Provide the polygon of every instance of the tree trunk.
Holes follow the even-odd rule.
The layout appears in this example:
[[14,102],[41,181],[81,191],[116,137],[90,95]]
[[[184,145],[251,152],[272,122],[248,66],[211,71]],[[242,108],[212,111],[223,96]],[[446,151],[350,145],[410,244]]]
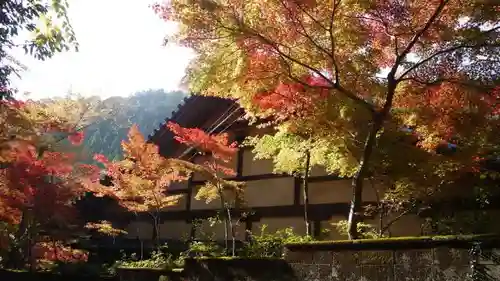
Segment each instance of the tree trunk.
[[151,215],[153,219],[153,235],[152,239],[154,242],[156,246],[156,248],[158,251],[160,246],[159,235],[159,212],[158,210],[157,214],[151,213]]
[[225,251],[227,252],[229,248],[228,241],[228,236],[229,236],[228,232],[228,228],[229,222],[228,223],[229,216],[227,216],[227,212],[226,212],[228,208],[227,208],[222,189],[218,186],[217,185],[217,190],[219,194],[221,205],[221,211],[224,215],[224,239]]
[[304,175],[303,180],[303,188],[304,208],[304,216],[306,231],[306,235],[309,236],[311,235],[310,230],[310,223],[308,215],[309,200],[308,195],[309,188],[308,187],[309,172],[310,164],[310,154],[309,150],[307,151],[306,152],[306,159]]
[[[140,246],[140,260],[142,260],[144,256],[144,250],[142,238],[140,235],[141,230],[140,227],[136,227],[137,239],[139,240]],[[137,212],[134,212],[135,217],[137,222],[139,217]]]
[[232,218],[230,208],[228,208],[230,207],[226,208],[227,214],[227,218],[229,226],[230,231],[231,231],[232,249],[232,255],[234,258],[235,254],[235,249],[236,245],[235,238],[235,231],[234,226],[232,222]]
[[350,240],[358,239],[359,235],[357,227],[361,219],[361,214],[362,196],[364,179],[369,169],[369,162],[372,155],[376,140],[377,135],[383,123],[384,115],[375,113],[374,116],[372,125],[369,133],[366,139],[362,156],[355,176],[353,177],[351,185],[353,193],[352,202],[351,200],[348,222],[348,236]]
[[25,264],[26,255],[29,251],[28,248],[30,244],[28,240],[30,223],[31,219],[31,215],[30,210],[23,210],[20,224],[16,233],[15,237],[17,245],[13,247],[9,250],[7,264],[7,268],[17,268],[15,269],[23,268]]

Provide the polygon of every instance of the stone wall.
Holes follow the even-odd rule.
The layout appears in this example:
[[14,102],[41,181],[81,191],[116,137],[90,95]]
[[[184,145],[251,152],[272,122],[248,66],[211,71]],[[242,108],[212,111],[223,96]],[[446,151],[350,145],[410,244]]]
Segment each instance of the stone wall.
[[[12,271],[0,269],[0,280],[3,281],[119,281],[119,277],[106,277],[92,276],[81,274],[65,274],[65,275],[47,272],[28,272]],[[146,279],[141,281],[147,281]]]
[[[471,251],[476,242],[466,239],[455,239],[451,237],[426,237],[410,239],[389,239],[328,242],[287,245],[284,260],[231,258],[189,259],[184,270],[186,280],[195,281],[467,281],[476,280],[485,281],[500,280],[500,246],[496,240],[490,240],[481,244],[481,255],[474,255]],[[474,260],[479,261],[474,271],[471,266]],[[478,279],[471,278],[474,272],[482,278]]]
[[361,281],[430,281],[467,280],[470,273],[469,255],[467,249],[458,249],[437,248],[435,249],[416,250],[376,251],[320,251],[304,253],[293,253],[287,257],[288,261],[296,274],[299,280]]
[[253,259],[235,258],[233,259],[209,258],[207,259],[190,259],[186,260],[186,264],[184,270],[184,281],[297,281],[302,280],[296,278],[295,273],[286,261],[279,259]]
[[[402,239],[372,240],[373,243],[354,242],[340,243],[323,243],[304,245],[293,245],[286,250],[286,260],[299,280],[346,281],[471,281],[473,273],[480,277],[480,281],[500,280],[500,251],[497,242],[480,244],[478,255],[473,253],[476,244],[470,241],[450,240],[444,239],[418,239],[408,240]],[[475,270],[471,270],[475,262]]]
[[[175,275],[167,274],[171,280],[196,281],[487,281],[500,280],[500,235],[488,235],[486,236],[446,236],[397,238],[345,241],[326,241],[290,244],[285,245],[285,259],[243,258],[232,258],[228,257],[214,258],[187,259],[183,272]],[[129,275],[122,275],[121,281],[158,281],[158,277],[146,274],[140,270],[130,270]]]

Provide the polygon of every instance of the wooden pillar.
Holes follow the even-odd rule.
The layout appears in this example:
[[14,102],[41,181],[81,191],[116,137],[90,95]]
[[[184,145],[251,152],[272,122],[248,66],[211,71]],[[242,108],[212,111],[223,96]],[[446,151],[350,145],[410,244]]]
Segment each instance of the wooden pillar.
[[[193,185],[193,175],[191,175],[188,180],[187,190],[186,197],[187,197],[186,202],[186,210],[188,213],[191,209],[191,203],[193,191],[193,187],[194,189],[195,185]],[[194,218],[191,216],[190,215],[188,221],[191,225],[189,240],[191,241],[195,239],[196,227],[195,223],[194,225],[193,222]]]
[[[237,151],[236,168],[236,176],[239,177],[243,176],[243,164],[244,152],[246,148],[239,148],[238,153]],[[240,145],[244,140],[246,135],[240,134],[236,136],[236,140]]]
[[250,234],[252,230],[252,222],[251,218],[247,218],[245,222],[245,240],[248,241],[250,240],[251,236]]
[[186,205],[186,210],[189,211],[191,210],[191,201],[193,193],[193,190],[195,186],[193,183],[193,176],[190,176],[187,183],[187,189],[186,198],[187,196]]
[[314,220],[312,224],[312,228],[313,228],[311,232],[313,236],[313,237],[317,238],[320,237],[322,229],[321,228],[321,221],[319,220]]
[[301,204],[300,200],[301,198],[301,186],[302,188],[301,178],[299,177],[294,177],[294,205],[296,206],[300,206]]

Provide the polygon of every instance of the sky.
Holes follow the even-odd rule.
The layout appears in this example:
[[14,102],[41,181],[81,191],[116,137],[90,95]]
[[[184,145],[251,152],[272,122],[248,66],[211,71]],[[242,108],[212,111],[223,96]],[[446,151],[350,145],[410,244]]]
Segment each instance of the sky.
[[176,45],[162,46],[165,35],[174,33],[176,28],[175,23],[167,23],[157,17],[149,6],[154,0],[70,0],[69,16],[80,45],[79,52],[68,52],[60,53],[45,61],[38,61],[26,55],[20,49],[12,54],[29,68],[21,74],[21,79],[14,79],[13,84],[22,92],[30,92],[29,98],[36,99],[62,96],[70,91],[87,96],[96,95],[103,97],[118,96],[126,96],[141,90],[158,89],[173,90],[177,89],[186,67],[193,55],[191,50]]

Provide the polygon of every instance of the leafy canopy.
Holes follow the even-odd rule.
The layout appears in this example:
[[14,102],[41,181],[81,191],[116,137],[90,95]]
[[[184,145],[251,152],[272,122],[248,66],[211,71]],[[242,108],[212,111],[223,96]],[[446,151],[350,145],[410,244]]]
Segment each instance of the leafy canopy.
[[[10,75],[14,74],[18,75],[20,70],[25,68],[17,59],[9,54],[12,49],[17,48],[22,48],[28,54],[40,60],[44,60],[51,57],[57,52],[68,50],[73,46],[77,50],[78,46],[74,32],[67,16],[68,0],[50,0],[52,1],[38,0],[15,1],[2,1],[0,4],[0,24],[2,28],[0,35],[0,99],[8,98],[12,98],[12,91],[10,88]],[[25,33],[29,33],[29,39],[23,42],[18,38]]]
[[[496,1],[461,0],[409,1],[377,0],[233,0],[229,1],[207,0],[173,0],[153,6],[162,19],[180,22],[180,30],[174,39],[199,53],[188,69],[188,78],[192,90],[203,94],[234,98],[251,113],[259,117],[274,117],[276,133],[253,141],[258,156],[273,158],[279,171],[300,170],[300,152],[309,140],[314,140],[313,162],[327,167],[329,172],[353,177],[365,161],[360,161],[375,145],[370,161],[371,175],[385,175],[396,191],[410,191],[430,195],[436,188],[451,184],[476,165],[475,156],[496,150],[496,133],[499,129],[498,106],[498,79],[500,47]],[[435,152],[442,147],[458,147],[458,152],[447,157]],[[367,144],[372,126],[375,130],[376,140]]]
[[[16,266],[23,266],[23,260],[29,252],[36,261],[49,260],[71,261],[86,260],[87,256],[83,251],[74,250],[64,245],[65,236],[74,224],[76,217],[75,201],[88,191],[94,191],[95,182],[99,179],[98,167],[79,163],[79,156],[72,151],[72,147],[80,144],[83,139],[83,130],[96,117],[95,104],[85,99],[68,99],[22,102],[12,99],[0,101],[0,211],[0,236],[2,251],[9,252],[1,262],[10,262]],[[45,237],[41,237],[41,231],[45,231]]]
[[[206,176],[208,184],[214,186],[219,185],[223,187],[238,186],[238,184],[219,178],[216,174],[219,170],[224,169],[222,165],[213,163],[205,165],[200,165],[176,158],[166,158],[159,154],[157,145],[147,142],[135,124],[130,130],[127,141],[122,142],[124,153],[124,160],[110,162],[102,154],[96,154],[95,159],[104,165],[108,174],[112,179],[112,187],[97,186],[96,192],[104,195],[108,195],[116,199],[123,206],[129,210],[139,212],[159,211],[178,202],[180,197],[168,194],[168,187],[173,183],[187,180],[191,173],[196,172]],[[224,136],[211,136],[198,129],[183,128],[174,123],[168,123],[168,127],[176,134],[176,139],[186,144],[195,145],[202,150],[212,152],[214,156],[222,161],[227,161],[231,154],[237,150],[232,146],[227,146]]]
[[130,210],[138,212],[153,211],[158,211],[177,202],[179,196],[168,196],[166,192],[168,187],[172,182],[185,180],[187,174],[184,168],[164,158],[158,153],[158,149],[156,145],[147,142],[140,132],[137,126],[135,125],[131,127],[128,136],[128,140],[122,142],[122,146],[124,153],[124,160],[118,161],[110,162],[102,155],[96,154],[95,159],[105,165],[108,174],[113,180],[113,186],[109,188],[106,192],[117,200],[123,206]]
[[215,134],[209,134],[198,128],[183,128],[172,122],[168,122],[167,126],[175,135],[176,140],[197,150],[197,156],[203,159],[202,163],[192,167],[193,171],[199,173],[208,179],[202,187],[198,191],[195,197],[198,200],[204,199],[208,203],[216,199],[226,201],[230,198],[243,201],[243,187],[241,183],[224,179],[224,177],[236,176],[236,172],[228,165],[238,151],[237,142],[229,142],[229,137],[227,133]]
[[2,220],[12,223],[19,223],[23,212],[27,209],[32,209],[37,222],[42,224],[55,223],[63,223],[72,212],[72,203],[98,178],[98,169],[94,166],[79,164],[76,154],[63,150],[64,146],[60,142],[68,138],[73,144],[78,145],[83,137],[83,129],[86,123],[91,122],[93,116],[88,116],[90,104],[81,105],[81,101],[73,100],[63,100],[48,102],[39,102],[29,101],[25,103],[12,100],[0,102],[1,113],[0,140],[0,159],[2,166],[0,173],[0,211]]

